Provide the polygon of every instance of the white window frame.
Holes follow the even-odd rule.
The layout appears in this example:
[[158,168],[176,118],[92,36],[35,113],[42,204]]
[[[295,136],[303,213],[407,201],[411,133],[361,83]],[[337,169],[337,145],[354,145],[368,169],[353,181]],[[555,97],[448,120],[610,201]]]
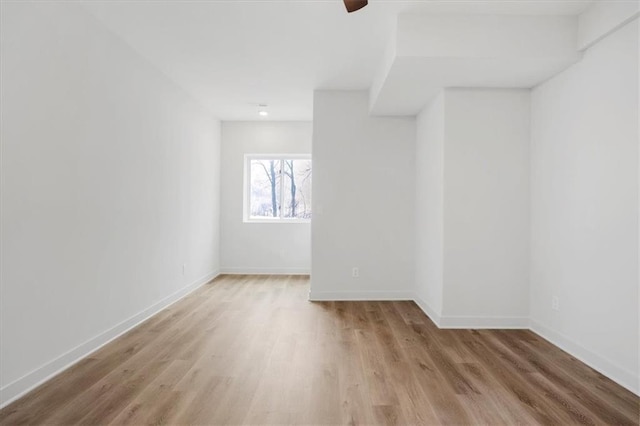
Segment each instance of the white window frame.
[[[279,160],[302,159],[311,160],[311,154],[244,154],[243,196],[243,223],[270,223],[283,224],[304,223],[309,224],[312,219],[290,218],[277,217],[273,218],[252,218],[250,215],[250,204],[251,164],[251,160],[268,160],[275,159]],[[280,197],[280,209],[282,212],[282,205],[284,198],[283,184],[281,178]]]

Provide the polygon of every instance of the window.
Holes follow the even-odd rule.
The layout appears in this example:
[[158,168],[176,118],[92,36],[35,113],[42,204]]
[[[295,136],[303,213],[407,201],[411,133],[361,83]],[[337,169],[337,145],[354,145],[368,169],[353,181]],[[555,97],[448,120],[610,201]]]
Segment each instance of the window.
[[245,160],[245,191],[244,220],[258,222],[308,222],[311,218],[311,189],[312,163],[309,155],[246,155]]

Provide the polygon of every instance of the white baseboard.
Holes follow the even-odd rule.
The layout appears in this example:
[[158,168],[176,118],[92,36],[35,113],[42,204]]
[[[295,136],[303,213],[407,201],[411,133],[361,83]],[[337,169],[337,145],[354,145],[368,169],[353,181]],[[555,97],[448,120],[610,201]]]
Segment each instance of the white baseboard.
[[433,308],[425,301],[415,296],[414,301],[431,320],[441,329],[529,329],[529,318],[527,317],[473,316],[448,316],[437,314]]
[[427,302],[420,298],[416,296],[414,297],[414,301],[420,308],[435,324],[438,328],[442,328],[440,324],[441,324],[441,317]]
[[310,275],[310,270],[306,268],[264,268],[242,267],[222,267],[220,273],[230,275]]
[[422,310],[439,328],[446,329],[528,329],[537,334],[548,341],[635,394],[640,396],[640,377],[630,371],[620,368],[610,361],[592,352],[565,336],[528,317],[466,317],[440,316],[424,301],[417,297],[413,300]]
[[384,291],[380,292],[315,292],[311,291],[309,294],[309,300],[312,301],[390,301],[401,300],[405,301],[409,300],[413,300],[413,294],[410,292],[388,292]]
[[530,320],[530,329],[535,333],[594,369],[632,392],[640,396],[640,377],[631,372],[616,365],[607,359],[585,348],[566,336],[557,332],[535,320]]
[[529,317],[491,317],[481,316],[477,317],[471,316],[441,316],[439,328],[450,329],[529,329]]
[[155,303],[146,309],[125,320],[54,359],[0,389],[0,409],[18,399],[38,386],[54,377],[115,339],[179,300],[216,277],[220,274],[216,271],[202,277],[191,284]]

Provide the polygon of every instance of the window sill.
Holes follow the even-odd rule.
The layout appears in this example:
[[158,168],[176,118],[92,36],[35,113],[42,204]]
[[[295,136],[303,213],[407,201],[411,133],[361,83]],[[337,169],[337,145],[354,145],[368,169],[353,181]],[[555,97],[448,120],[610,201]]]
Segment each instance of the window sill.
[[244,219],[242,223],[253,224],[310,224],[312,220],[308,219]]

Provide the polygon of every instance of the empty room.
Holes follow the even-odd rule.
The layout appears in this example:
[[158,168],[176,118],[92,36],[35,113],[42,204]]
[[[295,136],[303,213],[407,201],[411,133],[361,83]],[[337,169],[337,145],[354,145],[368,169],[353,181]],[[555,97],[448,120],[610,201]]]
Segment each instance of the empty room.
[[0,425],[640,425],[640,23],[640,0],[0,0]]

